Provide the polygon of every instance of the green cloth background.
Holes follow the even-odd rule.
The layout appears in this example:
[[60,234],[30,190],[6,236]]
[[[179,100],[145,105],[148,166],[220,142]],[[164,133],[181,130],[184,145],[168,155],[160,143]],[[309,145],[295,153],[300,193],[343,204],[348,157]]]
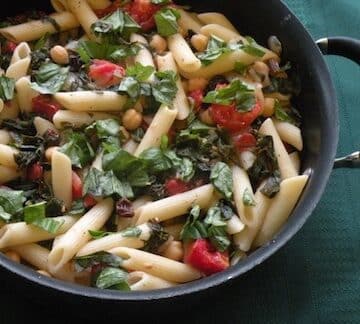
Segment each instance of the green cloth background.
[[[325,193],[315,212],[299,233],[282,249],[266,262],[241,278],[232,282],[231,286],[212,292],[214,303],[197,309],[189,309],[182,323],[291,323],[295,324],[310,323],[360,323],[360,169],[334,170]],[[315,39],[326,36],[341,35],[360,38],[360,0],[286,0],[286,2],[305,25]],[[336,88],[340,106],[341,132],[338,154],[342,155],[360,149],[360,66],[341,58],[331,57],[327,59]],[[29,317],[44,323],[78,323],[75,313],[65,319],[55,318],[61,307],[53,311],[54,317],[50,319],[42,314],[40,309],[22,300],[21,292],[7,291],[0,291],[0,323],[24,323]],[[136,315],[128,323],[136,322]],[[116,322],[123,322],[124,318],[119,317]],[[168,318],[170,324],[175,321]],[[150,323],[157,323],[155,319]]]

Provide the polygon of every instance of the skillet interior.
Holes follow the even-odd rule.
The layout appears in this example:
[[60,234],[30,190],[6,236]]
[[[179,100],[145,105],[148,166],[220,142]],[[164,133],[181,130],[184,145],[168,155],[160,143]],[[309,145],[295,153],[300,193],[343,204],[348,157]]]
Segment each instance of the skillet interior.
[[[41,296],[47,296],[46,300],[50,301],[50,296],[64,297],[69,303],[87,305],[93,304],[107,306],[114,305],[115,301],[131,306],[138,305],[139,300],[143,301],[141,308],[149,306],[154,307],[152,301],[157,300],[156,306],[162,306],[171,296],[173,302],[185,295],[193,294],[185,299],[192,302],[195,296],[194,292],[205,293],[205,289],[219,285],[251,269],[262,262],[282,246],[300,229],[319,201],[328,179],[331,169],[336,150],[338,137],[338,113],[335,94],[328,70],[319,51],[309,35],[293,14],[279,0],[251,0],[238,3],[228,0],[209,0],[200,2],[194,1],[191,7],[196,11],[218,11],[224,13],[238,28],[245,35],[252,35],[260,44],[266,44],[266,39],[271,35],[277,35],[284,45],[284,58],[290,60],[298,69],[302,86],[302,92],[297,101],[297,105],[303,117],[303,132],[305,149],[303,155],[302,171],[313,172],[310,180],[295,210],[287,223],[276,238],[271,242],[256,251],[240,264],[221,273],[204,279],[175,288],[152,292],[144,292],[120,293],[112,291],[105,291],[64,283],[54,279],[40,277],[33,271],[22,265],[17,265],[0,255],[0,264],[9,270],[14,280],[10,281],[23,288],[36,289],[36,295]],[[34,1],[18,1],[7,3],[6,10],[2,11],[1,16],[9,16],[33,7],[49,10],[48,0]],[[189,1],[176,1],[180,4],[189,4]]]

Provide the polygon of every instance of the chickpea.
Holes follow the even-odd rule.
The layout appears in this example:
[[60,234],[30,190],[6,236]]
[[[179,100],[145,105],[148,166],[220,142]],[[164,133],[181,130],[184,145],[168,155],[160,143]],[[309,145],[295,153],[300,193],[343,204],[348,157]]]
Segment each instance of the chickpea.
[[200,34],[196,34],[191,37],[191,44],[198,52],[202,52],[206,50],[208,43],[209,40],[207,36]]
[[199,117],[201,121],[202,122],[207,125],[211,126],[215,124],[213,120],[210,115],[208,108],[207,110],[202,111],[199,116]]
[[167,47],[167,43],[165,39],[159,35],[157,34],[155,34],[152,38],[149,45],[159,54],[163,53],[166,49]]
[[42,270],[37,270],[38,273],[44,276],[51,277],[49,278],[53,277],[46,271]]
[[56,63],[62,65],[68,64],[69,62],[69,55],[67,51],[63,46],[57,45],[53,47],[52,47],[50,51],[50,55],[52,60]]
[[50,162],[52,158],[52,156],[55,151],[56,150],[60,147],[56,146],[53,146],[48,148],[47,148],[45,152],[45,156],[47,160],[48,161]]
[[209,81],[204,78],[193,78],[188,80],[188,88],[187,90],[189,91],[200,90],[198,89],[202,90],[207,86],[208,82]]
[[266,117],[270,117],[274,114],[275,100],[274,98],[265,98],[264,103],[263,111],[262,115]]
[[181,242],[179,241],[172,241],[162,255],[167,258],[177,261],[179,261],[183,259],[184,254],[184,250]]
[[138,112],[134,109],[128,109],[124,114],[122,118],[122,122],[124,127],[128,130],[134,130],[138,128],[141,124],[142,120],[142,114]]
[[20,256],[17,252],[9,250],[10,251],[8,251],[5,253],[8,258],[17,263],[20,263]]

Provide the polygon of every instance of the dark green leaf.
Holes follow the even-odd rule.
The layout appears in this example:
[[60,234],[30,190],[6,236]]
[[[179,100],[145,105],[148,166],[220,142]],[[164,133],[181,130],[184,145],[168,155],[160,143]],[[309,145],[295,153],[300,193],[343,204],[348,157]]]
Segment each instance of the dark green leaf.
[[21,212],[23,208],[23,204],[25,201],[24,192],[22,191],[3,189],[0,188],[0,218],[2,218],[5,222],[10,221],[13,216]]
[[161,149],[157,148],[150,148],[142,152],[140,156],[141,159],[145,160],[148,166],[148,168],[151,173],[155,173],[162,172],[168,170],[172,168],[172,164],[170,160],[166,157]]
[[69,71],[69,67],[62,67],[54,63],[44,63],[40,66],[39,70],[34,73],[35,80],[32,84],[32,88],[42,94],[54,94],[60,91],[66,80],[68,76]]
[[248,54],[252,56],[258,57],[262,57],[266,54],[265,53],[261,48],[260,50],[259,46],[254,39],[250,37],[246,37],[248,44],[245,44],[241,46],[241,49]]
[[252,194],[248,188],[246,188],[243,193],[243,198],[242,196],[243,204],[246,206],[255,206],[256,204]]
[[207,236],[207,231],[206,227],[199,219],[201,210],[199,205],[195,205],[190,211],[186,222],[180,234],[181,239],[185,241],[194,240],[201,238],[206,238]]
[[2,101],[7,101],[13,99],[14,93],[15,84],[15,80],[7,77],[3,75],[1,76],[0,77],[0,99],[4,100]]
[[122,93],[126,94],[131,98],[137,98],[139,97],[141,93],[141,89],[140,84],[134,77],[126,77],[124,78],[123,78],[119,86],[118,91]]
[[280,190],[280,184],[281,180],[279,172],[274,172],[274,175],[270,176],[269,178],[265,180],[265,183],[261,189],[261,192],[266,196],[270,198],[273,198]]
[[114,119],[107,119],[103,120],[99,120],[95,122],[89,126],[85,129],[85,133],[89,136],[89,135],[96,134],[97,138],[100,140],[105,140],[109,137],[119,137],[120,131],[120,125],[118,121]]
[[47,232],[54,234],[58,232],[58,231],[64,223],[65,222],[64,220],[60,221],[56,220],[52,218],[39,218],[35,220],[31,223],[31,224],[36,226],[46,231]]
[[176,73],[173,71],[165,71],[161,72],[156,72],[155,75],[156,79],[152,87],[152,93],[156,101],[167,105],[171,105],[178,91],[176,83],[177,77]]
[[166,37],[170,36],[177,33],[179,27],[177,21],[180,17],[180,14],[176,9],[172,8],[166,8],[159,11],[155,14],[155,20],[158,32],[161,36]]
[[240,75],[244,75],[246,72],[248,68],[248,65],[244,64],[241,62],[236,62],[234,67],[234,71],[240,74]]
[[128,273],[123,270],[119,269],[120,268],[107,267],[101,271],[97,277],[95,285],[97,288],[104,289],[108,289],[125,291],[129,291],[131,290],[129,285],[127,282]]
[[278,99],[275,101],[274,114],[276,119],[282,122],[288,122],[292,124],[296,125],[296,122],[282,106]]
[[99,239],[109,235],[113,234],[113,232],[109,232],[98,230],[90,230],[88,231],[91,236],[91,238],[97,240],[95,239]]
[[231,243],[231,242],[226,231],[226,227],[222,227],[210,226],[208,230],[208,235],[211,242],[215,247],[218,251],[223,252],[228,249]]
[[75,269],[79,272],[85,269],[91,268],[92,266],[100,264],[105,265],[112,267],[120,267],[122,263],[123,259],[120,257],[110,253],[103,251],[101,251],[96,253],[84,256],[78,257],[75,258]]
[[130,66],[126,69],[126,75],[134,78],[140,82],[145,82],[151,75],[155,70],[154,71],[154,67],[150,66],[145,66],[137,62],[134,65]]
[[188,158],[182,158],[178,157],[174,151],[168,150],[164,152],[164,155],[171,161],[173,168],[177,171],[180,178],[185,181],[189,181],[193,177],[195,173],[195,169],[193,164],[191,160]]
[[139,227],[129,227],[121,231],[121,235],[124,237],[139,237],[141,235],[142,231]]
[[149,222],[148,224],[151,230],[151,235],[149,239],[146,243],[143,249],[145,251],[147,251],[153,253],[157,253],[160,246],[164,244],[169,239],[169,235],[159,223],[153,222]]
[[210,176],[210,179],[215,188],[228,199],[231,199],[233,192],[233,187],[232,174],[231,170],[229,166],[223,162],[217,162],[213,168],[212,168]]
[[49,198],[46,205],[46,216],[48,217],[52,217],[59,216],[63,214],[64,203],[56,198],[54,197]]
[[38,40],[37,41],[34,45],[34,46],[33,50],[35,51],[40,50],[45,47],[48,41],[50,36],[51,36],[50,33],[47,33],[45,34]]
[[198,53],[197,56],[201,61],[204,66],[209,65],[216,60],[222,55],[231,51],[231,49],[227,46],[226,42],[219,38],[213,35],[212,35],[209,40],[207,47],[207,49],[202,53]]

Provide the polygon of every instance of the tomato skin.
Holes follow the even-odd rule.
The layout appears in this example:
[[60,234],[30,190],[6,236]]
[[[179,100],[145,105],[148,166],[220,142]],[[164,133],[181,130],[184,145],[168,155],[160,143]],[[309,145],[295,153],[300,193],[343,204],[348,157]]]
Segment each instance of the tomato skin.
[[72,171],[72,199],[74,200],[82,198],[83,185],[81,179],[75,171]]
[[256,146],[257,141],[254,135],[248,132],[243,132],[245,133],[238,134],[233,136],[233,142],[235,147],[241,152],[248,149],[253,147]]
[[5,53],[9,53],[9,54],[13,53],[17,46],[18,45],[14,42],[10,41],[6,41],[5,46],[3,46],[3,52]]
[[102,87],[108,87],[119,84],[121,80],[125,75],[125,70],[123,67],[108,61],[104,60],[95,59],[90,66],[88,74],[91,79],[95,82],[97,86]]
[[196,112],[199,111],[202,105],[203,101],[203,91],[200,89],[196,89],[198,90],[191,91],[188,96],[193,99],[194,104],[194,108]]
[[165,181],[165,188],[168,195],[171,196],[185,192],[189,190],[190,189],[187,183],[180,179],[176,178],[170,178]]
[[156,24],[155,21],[154,16],[158,10],[160,10],[161,6],[151,3],[151,0],[134,0],[129,7],[124,9],[130,14],[130,15],[141,27],[143,31],[148,31],[154,28]]
[[84,197],[83,201],[84,207],[87,209],[92,207],[97,204],[97,202],[92,195],[88,194]]
[[207,239],[197,239],[188,246],[186,252],[184,262],[189,264],[203,273],[207,276],[224,270],[229,267],[229,257],[227,252],[220,252],[215,249]]
[[247,112],[241,112],[237,111],[235,105],[223,105],[215,104],[211,105],[209,109],[210,115],[216,124],[226,129],[232,133],[238,132],[246,128],[251,125],[256,118],[261,114],[262,108],[260,104],[256,103],[251,111]]
[[35,181],[40,180],[43,176],[43,171],[44,173],[43,166],[38,162],[36,162],[28,167],[26,173],[26,177],[28,180]]
[[32,110],[37,114],[51,121],[52,121],[53,117],[57,111],[61,109],[61,108],[60,104],[59,104],[50,97],[45,95],[38,95],[38,96],[32,99]]

